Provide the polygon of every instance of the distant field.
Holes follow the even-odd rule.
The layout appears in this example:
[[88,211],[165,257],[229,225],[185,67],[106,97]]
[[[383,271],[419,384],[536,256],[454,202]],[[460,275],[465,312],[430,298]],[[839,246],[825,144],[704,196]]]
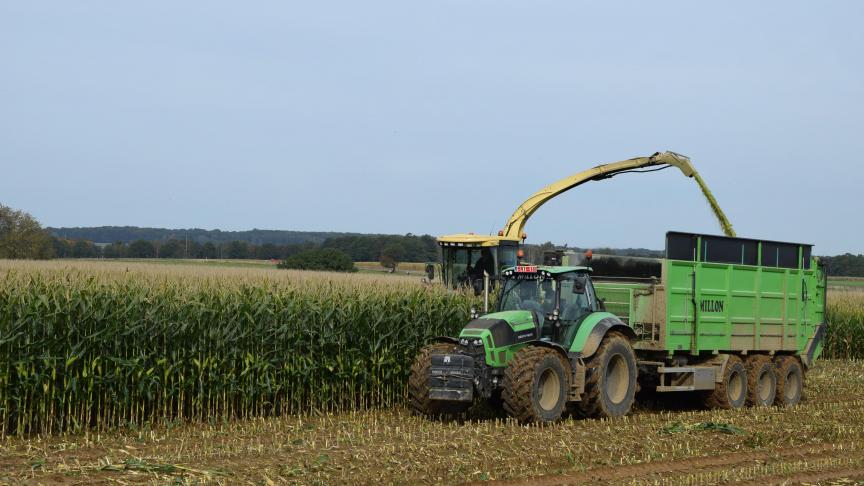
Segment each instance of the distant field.
[[[414,274],[421,275],[425,273],[425,263],[413,262],[403,262],[398,265],[395,273],[404,274]],[[388,272],[379,262],[355,262],[355,266],[361,271],[380,272]]]
[[864,288],[864,278],[860,277],[829,277],[829,286],[838,287]]
[[88,261],[92,262],[121,263],[141,263],[161,265],[186,265],[216,267],[229,268],[275,268],[277,264],[267,260],[235,259],[180,259],[158,258],[129,258],[107,259],[59,259],[55,261],[65,262]]

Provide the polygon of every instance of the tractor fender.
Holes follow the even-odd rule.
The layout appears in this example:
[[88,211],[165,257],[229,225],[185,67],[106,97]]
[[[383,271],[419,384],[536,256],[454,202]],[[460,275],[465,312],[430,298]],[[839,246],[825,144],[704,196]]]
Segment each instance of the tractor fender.
[[635,333],[632,328],[623,323],[618,317],[613,314],[606,312],[597,312],[589,316],[581,323],[570,345],[570,352],[575,354],[582,358],[587,358],[593,355],[597,351],[604,336],[609,332],[614,330],[622,333],[631,340],[635,339]]
[[549,341],[534,340],[524,343],[528,346],[544,347],[547,348],[552,349],[559,353],[561,356],[563,358],[569,362],[566,349],[562,345]]

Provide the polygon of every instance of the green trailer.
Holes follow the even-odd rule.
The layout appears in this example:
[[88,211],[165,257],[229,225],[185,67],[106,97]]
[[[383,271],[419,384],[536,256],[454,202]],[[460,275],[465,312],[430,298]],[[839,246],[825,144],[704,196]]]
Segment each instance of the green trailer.
[[547,266],[521,265],[505,270],[495,312],[476,314],[457,337],[443,337],[421,350],[412,366],[408,394],[414,411],[428,415],[462,413],[480,401],[503,407],[508,414],[524,422],[557,420],[568,410],[581,416],[612,417],[628,414],[639,388],[659,392],[691,392],[699,394],[707,407],[738,408],[745,406],[795,405],[801,398],[805,373],[821,353],[825,333],[826,275],[812,254],[812,245],[675,232],[666,236],[666,258],[639,262],[638,271],[628,276],[627,265],[615,265],[616,272],[594,272],[587,260],[584,265]]

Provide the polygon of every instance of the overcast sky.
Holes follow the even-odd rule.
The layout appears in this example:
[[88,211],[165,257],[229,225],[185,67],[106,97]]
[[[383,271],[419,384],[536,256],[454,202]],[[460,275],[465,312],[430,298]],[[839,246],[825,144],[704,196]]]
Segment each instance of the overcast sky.
[[[864,251],[864,146],[864,2],[663,2],[462,2],[187,2],[1,1],[0,6],[0,203],[29,211],[48,226],[130,225],[181,228],[329,230],[386,233],[496,232],[526,196],[557,179],[598,164],[670,149],[690,156],[741,236],[815,243],[817,255]],[[551,241],[575,245],[662,248],[665,231],[721,232],[696,185],[672,169],[652,174],[627,175],[582,186],[548,203],[528,223],[529,242]]]

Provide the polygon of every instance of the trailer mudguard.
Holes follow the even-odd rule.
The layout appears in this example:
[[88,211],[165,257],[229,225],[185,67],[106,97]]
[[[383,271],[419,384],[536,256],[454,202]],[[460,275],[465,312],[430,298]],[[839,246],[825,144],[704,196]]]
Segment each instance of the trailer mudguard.
[[586,317],[581,323],[572,326],[565,334],[565,347],[582,359],[592,356],[598,348],[604,336],[611,330],[619,331],[631,339],[635,339],[635,332],[612,313],[606,312],[595,312]]

